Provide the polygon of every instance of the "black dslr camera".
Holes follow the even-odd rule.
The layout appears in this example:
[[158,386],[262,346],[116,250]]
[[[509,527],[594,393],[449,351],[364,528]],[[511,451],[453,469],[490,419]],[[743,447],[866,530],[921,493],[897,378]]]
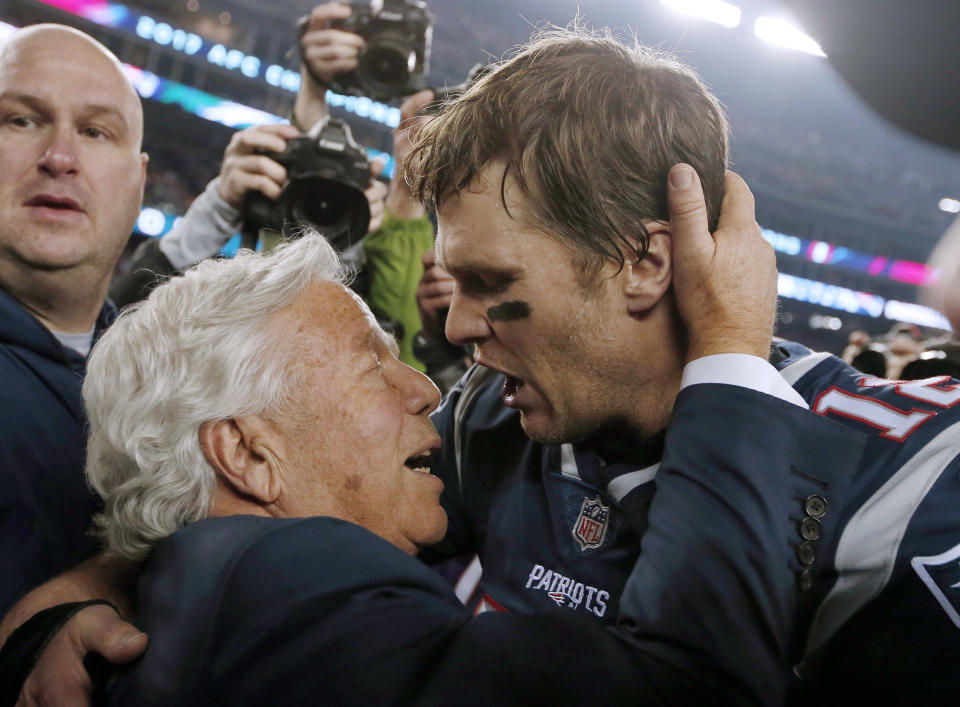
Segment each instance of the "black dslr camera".
[[358,67],[352,71],[335,76],[330,86],[333,91],[380,100],[409,95],[425,87],[424,77],[428,73],[432,34],[433,18],[424,0],[369,0],[369,2],[351,3],[351,17],[332,25],[340,29],[357,33],[365,39],[366,45],[358,58]]
[[286,236],[296,236],[299,228],[312,227],[321,232],[339,253],[366,235],[370,219],[369,205],[364,192],[371,180],[369,163],[365,152],[354,140],[348,125],[337,119],[327,118],[316,135],[310,134],[287,141],[284,153],[262,152],[287,169],[287,182],[276,202],[257,192],[252,192],[244,204],[244,246],[250,245],[246,234],[250,233],[255,244],[257,232],[262,228],[280,231]]

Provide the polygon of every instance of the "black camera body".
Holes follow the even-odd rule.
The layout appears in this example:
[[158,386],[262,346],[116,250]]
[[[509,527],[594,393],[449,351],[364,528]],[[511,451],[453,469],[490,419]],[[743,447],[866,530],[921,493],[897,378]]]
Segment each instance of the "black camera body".
[[263,228],[279,231],[289,237],[295,237],[302,227],[311,227],[322,233],[338,252],[342,252],[365,236],[370,222],[369,204],[364,193],[371,180],[370,166],[366,153],[355,141],[348,125],[338,119],[328,118],[317,133],[288,140],[283,153],[262,152],[287,169],[287,181],[276,202],[257,192],[251,192],[243,207],[244,232],[256,233]]
[[358,67],[352,71],[337,75],[332,80],[330,88],[336,92],[382,100],[409,95],[425,88],[425,77],[428,72],[432,37],[433,18],[424,0],[371,0],[351,4],[352,16],[330,26],[360,34],[367,43],[358,58]]

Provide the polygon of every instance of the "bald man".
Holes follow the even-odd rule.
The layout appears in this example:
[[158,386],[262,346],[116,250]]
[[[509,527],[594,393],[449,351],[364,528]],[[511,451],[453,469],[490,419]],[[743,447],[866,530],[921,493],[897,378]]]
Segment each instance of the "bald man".
[[105,300],[111,274],[141,208],[147,161],[141,150],[143,122],[141,102],[114,55],[90,37],[72,28],[47,24],[23,28],[0,45],[0,378],[0,587],[0,615],[23,591],[81,559],[92,547],[85,531],[98,502],[84,484],[85,420],[79,391],[90,346],[115,313]]

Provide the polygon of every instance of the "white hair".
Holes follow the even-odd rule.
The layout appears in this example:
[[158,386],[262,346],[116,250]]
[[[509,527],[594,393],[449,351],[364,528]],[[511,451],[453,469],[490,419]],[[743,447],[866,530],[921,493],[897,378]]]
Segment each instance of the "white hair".
[[297,385],[287,367],[293,352],[270,338],[269,322],[278,311],[293,303],[311,283],[328,281],[344,283],[349,279],[333,248],[320,235],[310,234],[263,255],[243,250],[233,259],[207,260],[156,288],[147,299],[125,310],[91,351],[82,393],[90,424],[86,472],[88,482],[105,501],[104,513],[98,520],[110,551],[135,561],[145,557],[153,544],[185,525],[206,517],[215,487],[216,476],[199,445],[199,427],[208,422],[284,409]]

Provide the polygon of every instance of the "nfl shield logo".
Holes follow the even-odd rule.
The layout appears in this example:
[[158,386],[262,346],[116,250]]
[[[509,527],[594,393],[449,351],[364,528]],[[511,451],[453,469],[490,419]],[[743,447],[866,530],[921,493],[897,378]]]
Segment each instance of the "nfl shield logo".
[[604,541],[608,527],[609,515],[609,507],[603,504],[599,496],[593,499],[584,498],[583,503],[572,532],[575,539],[583,551],[600,547]]
[[912,567],[956,626],[960,629],[960,544],[951,549],[937,556],[915,557],[911,560]]

